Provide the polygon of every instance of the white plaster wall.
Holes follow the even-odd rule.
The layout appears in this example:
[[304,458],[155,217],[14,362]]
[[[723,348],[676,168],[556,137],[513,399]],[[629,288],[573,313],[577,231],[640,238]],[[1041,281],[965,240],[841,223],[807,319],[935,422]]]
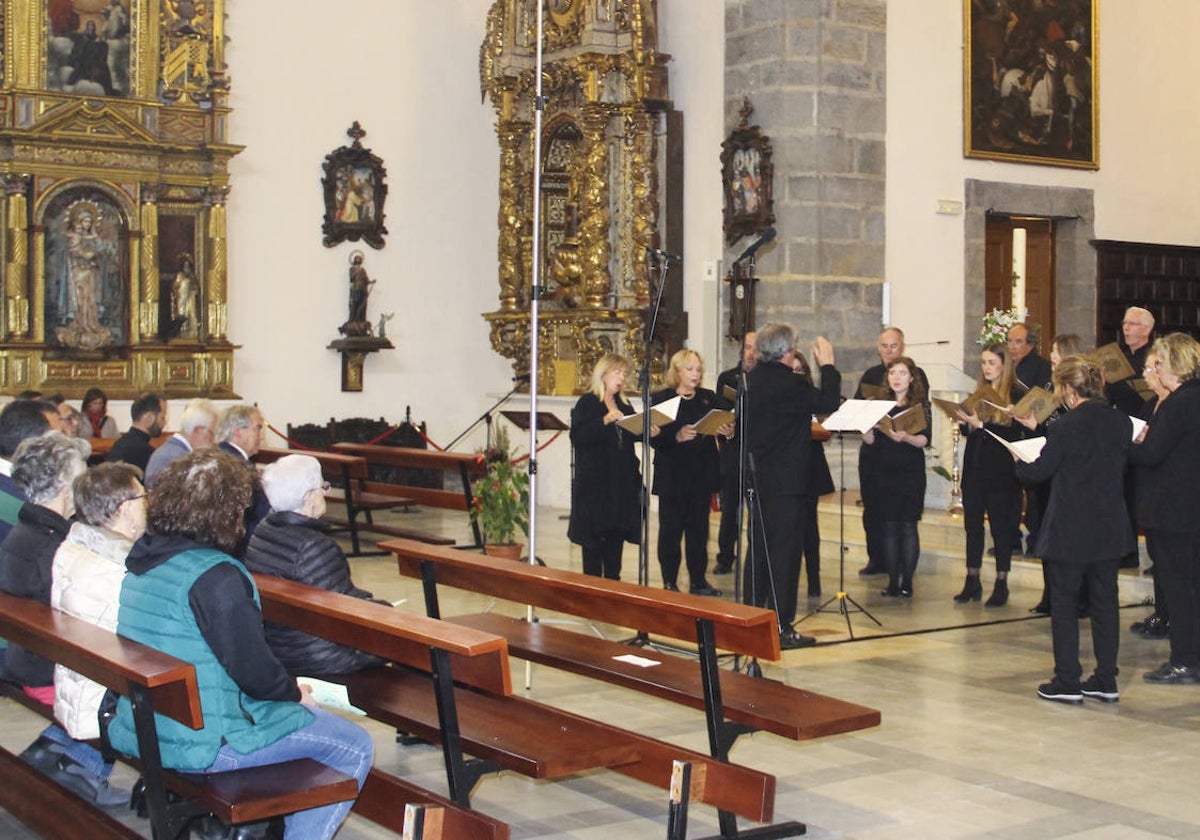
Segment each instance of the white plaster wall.
[[[918,361],[956,364],[963,352],[960,330],[963,304],[964,238],[963,217],[934,214],[938,199],[963,200],[966,179],[1092,189],[1096,200],[1095,230],[1097,238],[1193,245],[1200,242],[1200,199],[1196,188],[1200,156],[1193,140],[1200,129],[1200,115],[1193,106],[1187,57],[1194,48],[1194,33],[1200,23],[1200,4],[1186,0],[1110,0],[1100,3],[1099,34],[1100,170],[1094,171],[971,160],[963,158],[962,0],[890,0],[888,6],[887,280],[891,285],[892,321],[902,326]],[[935,347],[921,343],[945,338],[952,343]]]

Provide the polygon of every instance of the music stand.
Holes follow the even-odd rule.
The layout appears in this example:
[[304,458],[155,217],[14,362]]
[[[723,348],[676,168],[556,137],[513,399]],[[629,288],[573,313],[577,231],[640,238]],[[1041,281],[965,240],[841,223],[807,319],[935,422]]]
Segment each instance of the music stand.
[[[538,411],[536,417],[536,431],[569,431],[569,426],[558,418],[553,412]],[[530,411],[503,410],[499,413],[520,429],[527,432],[530,428]]]
[[799,623],[819,613],[836,613],[844,616],[850,638],[855,639],[849,613],[860,612],[881,628],[882,623],[847,593],[845,583],[845,563],[847,548],[845,541],[845,452],[844,435],[846,431],[862,433],[872,428],[896,403],[890,400],[846,400],[838,410],[823,421],[822,426],[830,432],[836,432],[839,442],[840,465],[839,520],[839,584],[837,594],[797,621]]

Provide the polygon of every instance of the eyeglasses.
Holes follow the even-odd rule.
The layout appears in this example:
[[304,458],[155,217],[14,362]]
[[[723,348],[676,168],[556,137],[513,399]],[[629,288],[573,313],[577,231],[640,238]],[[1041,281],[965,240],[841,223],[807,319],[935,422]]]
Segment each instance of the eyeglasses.
[[1146,364],[1144,368],[1144,372],[1158,372],[1161,368],[1162,364],[1159,360],[1155,362]]

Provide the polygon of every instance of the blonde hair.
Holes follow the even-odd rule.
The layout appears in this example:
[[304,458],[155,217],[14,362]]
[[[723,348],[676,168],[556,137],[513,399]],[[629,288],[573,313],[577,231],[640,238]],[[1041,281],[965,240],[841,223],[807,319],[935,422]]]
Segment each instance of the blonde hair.
[[1200,378],[1200,344],[1187,333],[1171,333],[1155,341],[1151,350],[1159,358],[1163,367],[1182,381]]
[[1073,355],[1064,358],[1054,370],[1053,379],[1056,391],[1061,392],[1069,385],[1081,399],[1102,399],[1104,395],[1104,379],[1102,370],[1094,361],[1083,355]]
[[604,376],[613,370],[623,370],[628,374],[631,370],[631,363],[626,357],[613,353],[608,353],[601,357],[594,366],[591,379],[591,393],[603,401],[605,395]]
[[691,357],[695,357],[699,363],[703,376],[703,361],[699,353],[691,349],[684,348],[677,351],[672,355],[665,377],[665,383],[668,387],[677,388],[681,381],[680,376],[684,367]]

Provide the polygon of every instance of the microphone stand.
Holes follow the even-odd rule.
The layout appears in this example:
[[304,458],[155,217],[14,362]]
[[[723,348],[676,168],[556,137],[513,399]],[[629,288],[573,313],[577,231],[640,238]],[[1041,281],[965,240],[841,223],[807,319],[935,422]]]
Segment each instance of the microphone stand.
[[[650,445],[651,434],[650,415],[651,384],[650,367],[652,345],[660,311],[667,275],[672,259],[665,254],[661,259],[653,250],[648,250],[652,271],[657,268],[659,280],[645,328],[642,365],[639,373],[643,415],[641,484],[639,505],[640,517],[640,531],[638,565],[638,583],[643,586],[649,586],[649,545]],[[640,630],[626,643],[637,646],[650,645],[648,634]]]
[[486,422],[487,427],[485,451],[491,449],[493,414],[495,410],[508,401],[519,389],[524,382],[529,381],[523,376],[514,377],[515,383],[512,388],[495,402],[445,447],[446,451],[453,450],[454,446],[469,434],[482,422]]

